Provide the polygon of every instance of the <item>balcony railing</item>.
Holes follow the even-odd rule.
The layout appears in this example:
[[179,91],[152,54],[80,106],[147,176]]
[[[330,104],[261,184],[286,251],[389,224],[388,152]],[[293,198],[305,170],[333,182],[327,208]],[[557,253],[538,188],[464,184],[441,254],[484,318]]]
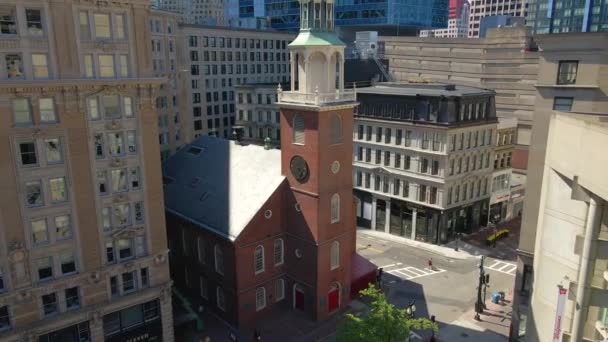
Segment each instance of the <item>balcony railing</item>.
[[356,94],[355,90],[343,90],[341,91],[337,90],[332,93],[321,93],[317,92],[313,93],[306,93],[294,91],[283,92],[281,89],[278,89],[278,102],[310,105],[314,105],[318,106],[322,105],[356,101]]

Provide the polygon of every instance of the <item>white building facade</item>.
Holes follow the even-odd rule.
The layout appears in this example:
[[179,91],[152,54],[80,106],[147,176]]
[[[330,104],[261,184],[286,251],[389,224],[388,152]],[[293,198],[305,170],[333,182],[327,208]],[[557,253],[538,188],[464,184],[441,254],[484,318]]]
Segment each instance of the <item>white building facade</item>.
[[526,0],[471,0],[470,9],[468,37],[471,38],[479,38],[481,18],[496,15],[509,15],[517,17],[525,17],[527,14],[527,4]]
[[448,19],[448,27],[444,29],[426,30],[421,30],[419,36],[422,37],[454,38],[467,38],[468,36],[469,24],[470,6],[466,1],[462,7],[461,12],[457,18],[452,18]]

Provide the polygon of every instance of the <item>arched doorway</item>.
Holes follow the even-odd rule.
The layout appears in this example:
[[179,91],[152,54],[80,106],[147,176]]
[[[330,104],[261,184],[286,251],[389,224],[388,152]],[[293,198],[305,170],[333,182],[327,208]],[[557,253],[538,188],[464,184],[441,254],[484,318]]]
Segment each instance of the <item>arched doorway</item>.
[[293,306],[295,309],[300,311],[304,311],[304,290],[302,286],[298,284],[294,284],[293,291]]
[[328,293],[328,312],[332,312],[338,309],[339,309],[341,300],[340,291],[340,285],[337,281],[330,286]]

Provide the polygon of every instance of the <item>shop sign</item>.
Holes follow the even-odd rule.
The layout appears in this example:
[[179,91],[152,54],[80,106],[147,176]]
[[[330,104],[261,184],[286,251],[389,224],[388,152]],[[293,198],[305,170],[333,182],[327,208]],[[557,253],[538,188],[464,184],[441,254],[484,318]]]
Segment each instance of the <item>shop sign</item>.
[[556,315],[553,333],[553,337],[552,342],[560,342],[561,340],[563,321],[564,311],[566,303],[567,295],[567,289],[561,286],[558,286],[558,299],[556,311]]

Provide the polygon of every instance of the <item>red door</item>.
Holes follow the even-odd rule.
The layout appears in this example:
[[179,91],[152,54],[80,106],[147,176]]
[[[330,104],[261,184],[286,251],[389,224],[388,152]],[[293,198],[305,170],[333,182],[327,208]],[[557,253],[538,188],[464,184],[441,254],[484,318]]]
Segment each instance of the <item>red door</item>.
[[302,290],[296,288],[295,291],[295,308],[301,311],[304,311],[304,294]]
[[339,289],[335,288],[328,293],[328,311],[331,312],[335,310],[339,307]]

